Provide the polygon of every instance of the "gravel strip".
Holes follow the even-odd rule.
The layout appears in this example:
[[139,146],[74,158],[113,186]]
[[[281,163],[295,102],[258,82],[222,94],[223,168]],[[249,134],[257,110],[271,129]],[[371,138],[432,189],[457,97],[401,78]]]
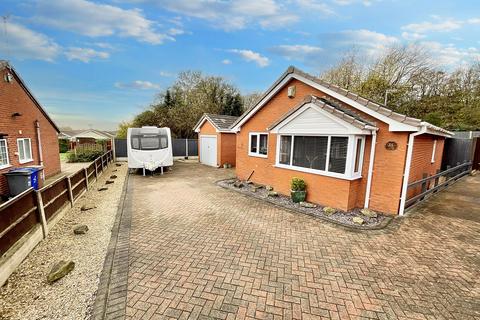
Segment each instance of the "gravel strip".
[[[384,220],[389,219],[384,215],[378,212],[377,218],[369,218],[360,213],[360,209],[357,208],[351,211],[347,212],[339,210],[335,213],[329,216],[326,215],[323,211],[323,206],[318,205],[314,208],[309,208],[303,207],[299,204],[292,201],[290,197],[280,194],[274,197],[268,196],[268,192],[264,186],[256,185],[261,187],[253,191],[254,184],[249,185],[244,182],[244,187],[238,188],[233,185],[236,179],[226,179],[218,182],[218,185],[225,188],[234,190],[253,197],[266,200],[271,203],[283,207],[304,213],[347,226],[351,226],[357,228],[373,228],[384,225]],[[364,221],[363,225],[359,226],[353,222],[353,217],[361,217]]]
[[[90,315],[95,296],[113,225],[117,211],[127,170],[127,163],[119,167],[112,165],[106,170],[95,184],[91,187],[50,231],[48,235],[30,254],[10,277],[8,281],[0,290],[0,319],[86,319]],[[62,260],[74,260],[76,266],[71,273],[51,285],[47,284],[46,277],[52,267],[57,261]],[[74,227],[80,224],[88,225],[89,231],[83,235],[76,235],[72,232]],[[101,192],[96,191],[113,174],[118,176],[114,183],[108,185],[108,190]],[[80,211],[82,205],[96,208],[86,211]]]

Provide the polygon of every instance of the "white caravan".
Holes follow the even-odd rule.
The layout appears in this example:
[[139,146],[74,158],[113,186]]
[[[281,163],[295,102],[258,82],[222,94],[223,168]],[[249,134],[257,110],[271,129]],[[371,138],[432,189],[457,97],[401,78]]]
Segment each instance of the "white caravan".
[[129,128],[127,132],[127,142],[128,164],[128,169],[143,169],[143,173],[145,176],[145,170],[153,171],[160,167],[163,175],[163,168],[168,167],[173,165],[173,158],[171,134],[170,128],[159,128],[151,126],[145,126],[141,128]]

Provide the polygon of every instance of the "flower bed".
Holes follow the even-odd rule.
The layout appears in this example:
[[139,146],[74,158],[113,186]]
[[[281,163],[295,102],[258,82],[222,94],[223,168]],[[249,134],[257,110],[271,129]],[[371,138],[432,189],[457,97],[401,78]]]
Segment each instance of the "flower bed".
[[[380,213],[376,212],[376,217],[371,217],[367,216],[361,212],[362,210],[357,208],[348,212],[337,210],[331,214],[324,213],[324,207],[316,204],[306,203],[294,203],[289,196],[278,194],[267,186],[260,185],[234,179],[218,181],[218,185],[224,188],[234,190],[243,194],[267,201],[283,208],[307,214],[338,224],[349,227],[353,227],[359,229],[379,229],[384,227],[389,223],[392,218]],[[363,220],[362,224],[353,222],[359,218]]]

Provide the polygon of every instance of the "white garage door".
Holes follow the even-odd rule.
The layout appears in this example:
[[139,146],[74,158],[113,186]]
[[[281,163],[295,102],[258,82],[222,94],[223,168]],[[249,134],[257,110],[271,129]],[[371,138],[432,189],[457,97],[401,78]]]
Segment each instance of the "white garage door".
[[216,167],[217,165],[217,137],[215,136],[200,136],[200,162],[207,165]]

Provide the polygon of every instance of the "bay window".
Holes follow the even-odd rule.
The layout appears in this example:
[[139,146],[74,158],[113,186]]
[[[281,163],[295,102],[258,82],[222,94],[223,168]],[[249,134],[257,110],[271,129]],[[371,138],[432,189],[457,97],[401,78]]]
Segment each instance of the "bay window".
[[363,160],[364,144],[364,137],[351,135],[345,136],[321,135],[279,135],[278,140],[279,145],[277,159],[277,166],[283,168],[349,179],[359,178],[361,175],[361,169]]
[[251,156],[264,157],[266,158],[268,153],[268,134],[266,133],[250,133],[249,138],[249,155]]

